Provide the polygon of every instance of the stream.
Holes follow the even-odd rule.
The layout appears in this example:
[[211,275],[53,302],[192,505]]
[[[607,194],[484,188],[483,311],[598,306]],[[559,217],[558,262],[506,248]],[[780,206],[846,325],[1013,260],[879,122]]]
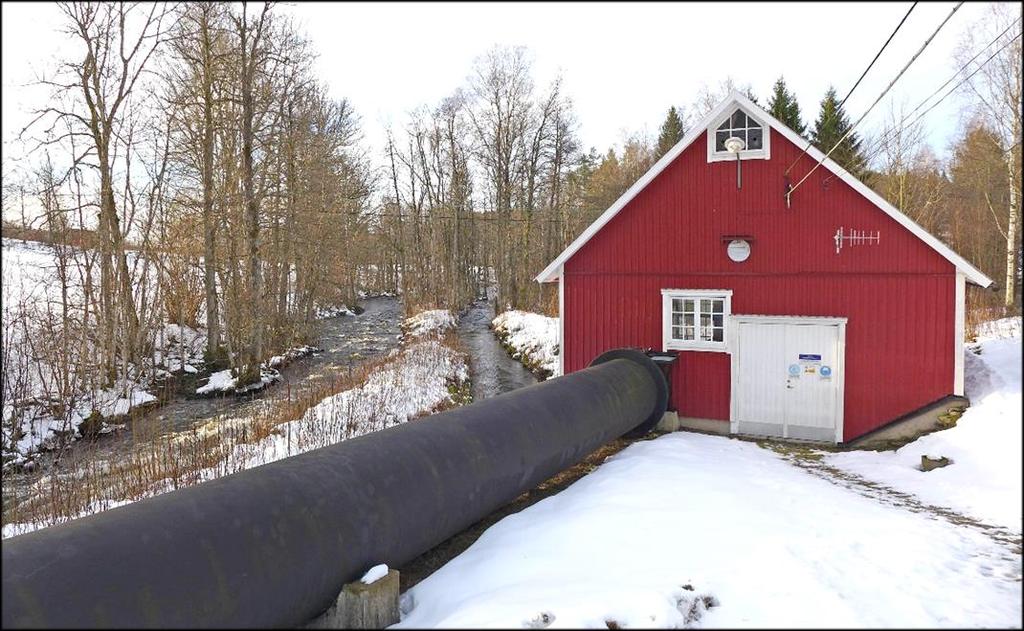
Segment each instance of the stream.
[[472,304],[459,320],[458,331],[459,341],[470,360],[470,374],[474,402],[478,401],[525,386],[537,383],[537,378],[517,360],[511,358],[502,346],[490,328],[490,324],[495,316],[493,307],[489,301],[482,300]]

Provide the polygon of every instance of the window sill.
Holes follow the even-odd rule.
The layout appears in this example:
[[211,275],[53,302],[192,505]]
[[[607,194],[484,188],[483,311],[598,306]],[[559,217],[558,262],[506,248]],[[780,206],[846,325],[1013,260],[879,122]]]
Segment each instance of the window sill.
[[730,349],[725,344],[707,345],[700,345],[676,343],[665,344],[663,351],[689,351],[710,352],[731,353]]
[[[739,156],[740,160],[761,159],[768,159],[769,155],[764,149],[758,150],[745,150],[740,152]],[[735,154],[727,152],[709,152],[707,159],[708,162],[730,161],[735,162],[737,158]]]

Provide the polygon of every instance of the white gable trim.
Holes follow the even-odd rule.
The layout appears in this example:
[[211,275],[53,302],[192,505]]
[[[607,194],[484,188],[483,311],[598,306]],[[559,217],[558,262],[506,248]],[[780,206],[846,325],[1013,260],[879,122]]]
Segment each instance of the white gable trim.
[[[559,278],[561,267],[627,204],[673,161],[696,140],[705,135],[708,126],[728,109],[738,106],[754,113],[773,129],[798,146],[804,146],[806,141],[739,92],[733,91],[726,99],[710,112],[595,221],[534,279],[540,282],[551,282]],[[957,270],[965,275],[966,280],[983,287],[988,287],[992,280],[915,222],[909,218],[815,147],[807,148],[807,155],[831,171],[838,177],[953,264]]]

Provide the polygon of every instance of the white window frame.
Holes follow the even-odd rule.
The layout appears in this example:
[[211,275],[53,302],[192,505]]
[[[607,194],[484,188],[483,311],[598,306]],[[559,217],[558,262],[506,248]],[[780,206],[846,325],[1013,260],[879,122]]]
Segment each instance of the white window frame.
[[752,114],[744,108],[738,106],[728,109],[726,113],[715,119],[706,129],[707,147],[707,162],[736,161],[736,155],[727,151],[715,152],[715,134],[721,124],[732,117],[733,113],[738,110],[743,112],[748,117],[762,127],[762,149],[744,149],[739,152],[739,160],[758,159],[770,159],[770,149],[771,127],[760,117]]
[[[676,350],[721,352],[730,353],[731,303],[732,290],[718,289],[711,290],[701,289],[661,289],[662,307],[663,351]],[[709,298],[724,299],[723,306],[723,340],[719,342],[699,340],[680,340],[672,337],[672,299],[690,299],[699,300]],[[695,338],[699,327],[700,312],[698,307],[695,311]]]

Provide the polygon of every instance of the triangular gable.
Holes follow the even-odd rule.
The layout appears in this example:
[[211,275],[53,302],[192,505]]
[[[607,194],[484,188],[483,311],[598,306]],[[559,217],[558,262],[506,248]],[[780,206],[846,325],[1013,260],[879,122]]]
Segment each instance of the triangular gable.
[[[694,142],[705,135],[708,127],[728,110],[739,106],[767,122],[769,126],[797,146],[805,146],[808,142],[741,93],[734,91],[710,112],[621,196],[535,278],[539,282],[551,282],[558,279],[562,265],[584,245],[677,157]],[[830,158],[826,158],[818,148],[811,146],[806,152],[808,156],[832,172],[868,200],[903,226],[954,265],[958,271],[964,273],[967,280],[982,287],[988,287],[993,281],[933,235],[905,215],[862,182],[844,169]]]

